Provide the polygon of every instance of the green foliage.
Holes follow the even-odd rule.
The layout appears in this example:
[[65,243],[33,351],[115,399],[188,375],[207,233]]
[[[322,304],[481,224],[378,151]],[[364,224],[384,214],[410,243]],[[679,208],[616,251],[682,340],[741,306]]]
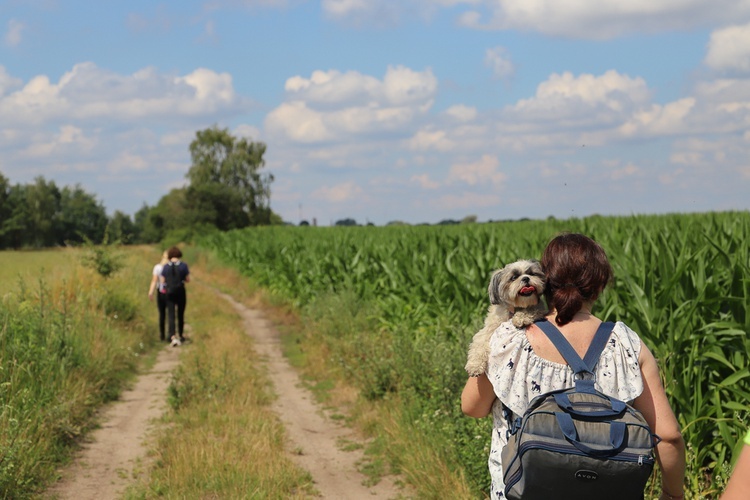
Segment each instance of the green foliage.
[[[750,212],[729,212],[681,215],[614,217],[433,226],[368,228],[264,227],[207,236],[200,242],[240,269],[260,285],[309,311],[335,309],[340,325],[331,324],[328,342],[337,355],[331,357],[358,384],[364,397],[375,400],[397,393],[407,403],[412,425],[420,432],[429,433],[445,455],[447,463],[462,467],[479,492],[487,488],[486,449],[489,438],[488,426],[460,415],[459,398],[466,376],[462,369],[471,335],[481,326],[487,306],[486,287],[493,270],[519,258],[539,257],[548,240],[561,231],[577,231],[594,237],[607,251],[615,271],[615,281],[597,303],[600,318],[623,320],[637,331],[658,358],[668,396],[682,425],[688,448],[689,493],[714,495],[726,479],[726,464],[748,424],[750,373],[745,365],[749,354],[750,254]],[[367,328],[341,314],[341,308],[321,307],[319,300],[328,295],[351,295],[353,315],[366,310]]]
[[40,280],[38,287],[28,290],[26,282],[20,281],[16,295],[4,297],[0,305],[0,491],[3,498],[31,498],[42,489],[80,437],[89,427],[94,410],[102,402],[116,397],[122,385],[125,373],[133,370],[135,354],[131,348],[124,349],[127,338],[102,321],[96,308],[90,307],[90,297],[98,292],[93,289],[67,289],[61,297],[52,297],[49,285]]
[[91,241],[87,239],[85,245],[88,249],[87,253],[82,256],[81,261],[84,265],[96,271],[102,277],[106,279],[111,277],[123,267],[122,256],[120,253],[113,250],[114,244],[107,244],[108,237],[105,233],[105,240],[102,245],[94,245]]

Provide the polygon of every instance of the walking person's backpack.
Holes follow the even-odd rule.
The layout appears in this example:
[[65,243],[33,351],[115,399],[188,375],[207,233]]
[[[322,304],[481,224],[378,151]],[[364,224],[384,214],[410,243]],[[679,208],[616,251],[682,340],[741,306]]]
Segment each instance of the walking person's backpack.
[[534,398],[522,417],[513,420],[511,410],[505,408],[510,430],[507,444],[502,451],[503,474],[505,485],[505,495],[509,500],[522,499],[526,500],[560,498],[601,500],[642,499],[645,486],[654,466],[654,447],[659,439],[651,430],[640,412],[622,401],[604,394],[594,388],[594,369],[614,327],[612,322],[601,323],[583,360],[556,327],[546,320],[535,323],[547,336],[575,372],[575,387],[549,392]]
[[179,262],[172,262],[170,261],[168,265],[169,267],[166,273],[165,280],[165,288],[167,296],[174,296],[184,285],[182,279],[181,274],[178,269]]

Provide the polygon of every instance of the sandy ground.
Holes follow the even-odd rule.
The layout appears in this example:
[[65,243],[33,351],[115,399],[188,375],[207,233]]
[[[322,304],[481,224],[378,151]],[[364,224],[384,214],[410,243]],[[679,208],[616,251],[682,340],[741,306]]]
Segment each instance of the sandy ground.
[[49,498],[84,500],[120,498],[126,487],[140,474],[145,472],[147,441],[153,422],[163,414],[167,407],[166,398],[172,371],[178,366],[180,348],[166,345],[159,352],[156,362],[149,372],[139,376],[132,388],[124,392],[119,400],[106,406],[99,414],[100,427],[88,436],[80,452],[71,466],[62,472],[61,480],[46,493]]
[[[396,498],[404,495],[389,476],[373,486],[364,486],[366,477],[357,470],[357,463],[363,459],[362,450],[342,451],[337,443],[360,441],[352,431],[326,416],[323,410],[314,402],[313,397],[301,384],[296,372],[282,355],[278,334],[260,311],[247,308],[226,294],[218,294],[233,305],[244,320],[246,332],[255,340],[256,350],[265,362],[276,393],[281,395],[274,404],[273,408],[286,428],[288,439],[287,448],[291,458],[301,467],[310,472],[320,496],[327,499]],[[146,472],[148,441],[154,422],[166,409],[166,396],[171,374],[179,362],[180,348],[165,347],[159,352],[157,361],[151,371],[141,376],[130,390],[126,391],[119,400],[103,410],[101,416],[101,427],[91,434],[74,463],[62,473],[62,479],[47,492],[46,498],[85,500],[117,499],[134,479]]]

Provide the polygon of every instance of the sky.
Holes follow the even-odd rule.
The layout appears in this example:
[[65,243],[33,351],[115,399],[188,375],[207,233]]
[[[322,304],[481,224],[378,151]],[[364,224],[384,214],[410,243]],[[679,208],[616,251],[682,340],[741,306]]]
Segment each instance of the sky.
[[77,185],[96,196],[110,215],[117,210],[131,215],[145,205],[153,206],[173,188],[184,186],[190,164],[189,145],[198,131],[214,126],[267,145],[263,171],[272,174],[271,209],[293,225],[305,220],[325,226],[346,218],[379,225],[394,221],[429,223],[474,216],[481,220],[744,210],[750,209],[750,0],[374,0],[238,0],[93,2],[89,0],[0,0],[0,172],[13,184],[26,184],[41,176],[61,187]]

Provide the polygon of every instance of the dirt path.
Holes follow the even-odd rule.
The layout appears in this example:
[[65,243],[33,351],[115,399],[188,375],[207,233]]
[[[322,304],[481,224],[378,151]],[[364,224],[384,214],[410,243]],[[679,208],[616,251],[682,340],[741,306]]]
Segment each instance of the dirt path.
[[278,334],[260,311],[247,308],[228,295],[220,293],[223,298],[231,303],[244,320],[247,333],[254,339],[257,353],[265,360],[276,393],[281,396],[273,403],[273,409],[279,416],[285,427],[289,440],[288,447],[295,462],[310,473],[321,496],[328,499],[357,499],[373,497],[387,499],[397,498],[402,493],[390,477],[384,477],[378,484],[369,487],[362,484],[366,477],[357,470],[357,463],[364,458],[361,450],[341,451],[336,443],[359,441],[351,430],[326,417],[309,392],[303,388],[296,372],[283,355]]
[[115,499],[120,497],[127,486],[140,474],[146,472],[143,467],[147,449],[146,441],[154,419],[160,417],[166,409],[166,395],[172,371],[178,366],[180,349],[166,346],[159,351],[156,362],[149,372],[139,376],[133,387],[122,394],[119,400],[106,406],[100,414],[101,427],[90,434],[72,465],[62,473],[62,479],[46,493],[46,498],[85,500]]
[[[279,416],[285,427],[289,438],[288,449],[293,460],[310,473],[322,498],[333,499],[356,499],[372,497],[391,499],[401,496],[400,490],[389,477],[383,478],[378,484],[371,487],[363,485],[366,477],[357,470],[357,463],[363,459],[362,450],[342,451],[338,446],[338,442],[358,442],[351,430],[325,416],[308,391],[302,387],[296,372],[283,356],[278,334],[260,311],[247,308],[228,295],[218,294],[233,305],[243,319],[246,332],[255,340],[256,350],[265,362],[276,393],[281,395],[273,405],[273,409]],[[89,436],[80,453],[69,468],[62,472],[62,479],[45,494],[45,498],[67,500],[104,500],[120,498],[128,484],[147,471],[146,460],[147,443],[154,419],[160,417],[166,409],[166,395],[172,371],[178,366],[181,348],[164,347],[159,351],[156,363],[150,371],[140,376],[132,388],[123,393],[120,399],[103,409],[100,417],[101,427]]]

